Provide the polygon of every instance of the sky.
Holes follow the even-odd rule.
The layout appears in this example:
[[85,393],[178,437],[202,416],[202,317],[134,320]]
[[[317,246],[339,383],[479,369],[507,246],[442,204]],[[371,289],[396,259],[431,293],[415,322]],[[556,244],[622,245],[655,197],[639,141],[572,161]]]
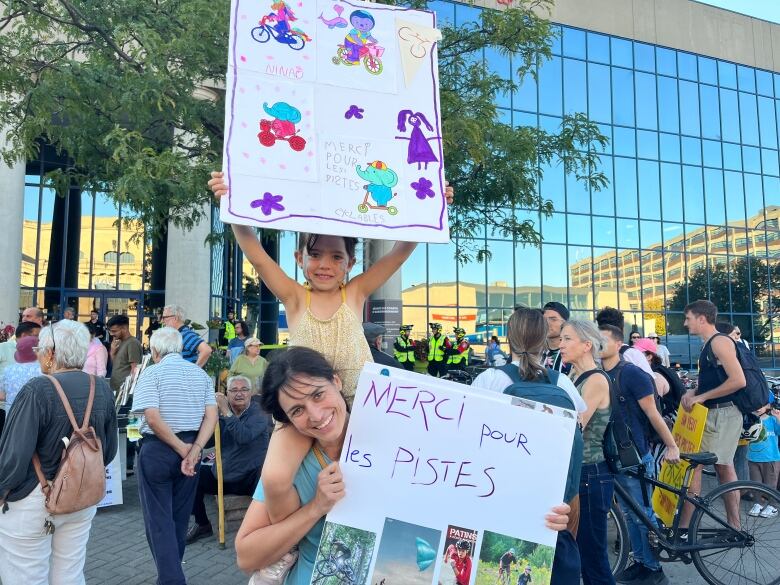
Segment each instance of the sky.
[[780,0],[696,0],[700,2],[719,7],[776,23],[780,23]]

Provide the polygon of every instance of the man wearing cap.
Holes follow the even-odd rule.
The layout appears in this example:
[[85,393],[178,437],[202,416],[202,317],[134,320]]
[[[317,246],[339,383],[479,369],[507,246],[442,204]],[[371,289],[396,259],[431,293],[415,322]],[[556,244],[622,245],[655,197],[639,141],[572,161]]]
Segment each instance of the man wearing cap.
[[432,334],[428,339],[429,348],[428,351],[428,363],[427,370],[430,375],[438,377],[444,376],[447,372],[446,354],[447,350],[452,348],[452,344],[447,337],[442,335],[442,326],[438,323],[429,323]]
[[462,369],[468,365],[470,348],[470,344],[468,340],[465,336],[465,329],[458,327],[452,329],[456,336],[456,345],[448,352],[448,369]]
[[568,308],[560,302],[552,301],[544,305],[542,311],[548,327],[547,336],[547,347],[543,353],[543,366],[568,375],[572,365],[563,363],[560,351],[561,331],[563,325],[569,318],[570,314]]
[[403,325],[400,329],[400,334],[396,338],[394,344],[394,353],[395,357],[405,370],[413,371],[415,363],[415,345],[414,341],[409,339],[410,333],[413,327],[412,325]]
[[661,340],[660,336],[655,333],[653,333],[647,337],[652,340],[656,344],[657,350],[656,354],[661,360],[663,366],[667,367],[671,367],[670,358],[670,353],[669,349],[665,346],[661,344]]
[[381,350],[382,339],[387,330],[384,326],[370,322],[365,322],[363,325],[364,334],[368,343],[372,356],[374,362],[384,365],[399,368],[403,367],[396,359]]

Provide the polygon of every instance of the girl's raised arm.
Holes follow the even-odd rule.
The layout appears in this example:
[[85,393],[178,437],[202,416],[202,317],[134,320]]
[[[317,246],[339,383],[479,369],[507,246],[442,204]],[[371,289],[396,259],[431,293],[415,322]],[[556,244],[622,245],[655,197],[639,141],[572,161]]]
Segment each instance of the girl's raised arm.
[[[259,242],[253,228],[235,224],[231,226],[237,242],[245,255],[257,272],[260,278],[274,295],[278,297],[286,307],[294,301],[299,284],[284,273],[280,266],[268,255]],[[229,187],[225,184],[223,172],[211,172],[212,179],[207,183],[218,200],[227,193]]]

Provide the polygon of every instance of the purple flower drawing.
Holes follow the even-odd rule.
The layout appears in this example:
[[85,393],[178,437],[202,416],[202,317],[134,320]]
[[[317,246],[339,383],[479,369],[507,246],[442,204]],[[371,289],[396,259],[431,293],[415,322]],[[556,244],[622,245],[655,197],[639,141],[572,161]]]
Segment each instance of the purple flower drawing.
[[259,208],[264,215],[269,216],[275,210],[284,212],[285,208],[280,202],[284,199],[282,195],[274,195],[269,192],[265,192],[262,199],[258,199],[251,202],[251,208]]
[[412,182],[410,186],[415,190],[416,197],[423,200],[427,197],[435,197],[435,192],[431,188],[433,183],[425,177],[421,177],[418,181]]

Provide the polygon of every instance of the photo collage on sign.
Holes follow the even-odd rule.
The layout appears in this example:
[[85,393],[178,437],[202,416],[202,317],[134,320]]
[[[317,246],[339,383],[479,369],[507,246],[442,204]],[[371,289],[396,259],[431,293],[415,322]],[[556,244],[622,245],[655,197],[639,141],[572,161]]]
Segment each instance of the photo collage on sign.
[[311,219],[317,219],[321,233],[364,236],[368,227],[380,237],[418,241],[448,241],[444,184],[441,122],[438,93],[438,70],[436,44],[440,38],[433,13],[351,0],[323,0],[295,2],[232,0],[231,35],[227,80],[224,168],[232,190],[221,212],[224,221],[284,229],[311,230]]

